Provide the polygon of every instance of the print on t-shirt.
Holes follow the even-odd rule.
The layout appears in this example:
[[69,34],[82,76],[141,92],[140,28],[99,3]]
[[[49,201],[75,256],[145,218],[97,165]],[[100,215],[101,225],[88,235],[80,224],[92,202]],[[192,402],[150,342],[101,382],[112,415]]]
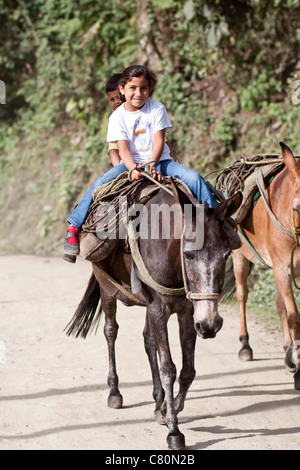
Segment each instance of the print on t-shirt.
[[137,126],[134,130],[134,135],[136,136],[135,140],[135,144],[138,151],[141,152],[146,150],[147,148],[147,144],[149,140],[149,137],[147,140],[147,135],[145,129],[141,126]]
[[134,127],[134,143],[138,152],[142,152],[147,150],[149,147],[150,142],[149,129],[151,129],[151,123],[149,122],[142,122],[140,119],[135,122]]

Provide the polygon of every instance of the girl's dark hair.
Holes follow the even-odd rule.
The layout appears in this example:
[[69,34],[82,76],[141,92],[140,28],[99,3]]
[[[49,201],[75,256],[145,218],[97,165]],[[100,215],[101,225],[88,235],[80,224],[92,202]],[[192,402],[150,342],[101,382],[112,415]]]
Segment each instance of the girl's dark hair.
[[156,76],[144,66],[142,65],[132,65],[125,69],[122,74],[120,79],[119,84],[124,87],[128,81],[130,81],[132,78],[144,76],[147,80],[149,85],[150,92],[153,92],[155,88],[157,81]]

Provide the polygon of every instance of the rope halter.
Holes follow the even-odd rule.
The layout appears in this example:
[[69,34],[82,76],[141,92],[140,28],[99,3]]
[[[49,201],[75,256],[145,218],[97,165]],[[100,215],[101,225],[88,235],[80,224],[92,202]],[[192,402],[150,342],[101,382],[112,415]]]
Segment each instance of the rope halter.
[[217,293],[204,294],[198,293],[193,293],[190,291],[188,291],[186,295],[187,299],[191,301],[195,300],[200,301],[198,300],[213,301],[217,301],[220,299],[221,295]]
[[198,301],[218,301],[222,295],[218,293],[199,293],[193,292],[189,290],[186,272],[184,260],[183,245],[183,241],[185,229],[184,225],[183,232],[181,238],[181,247],[180,245],[181,259],[182,273],[183,277],[184,287],[186,294],[187,299],[191,301],[192,302],[193,300]]

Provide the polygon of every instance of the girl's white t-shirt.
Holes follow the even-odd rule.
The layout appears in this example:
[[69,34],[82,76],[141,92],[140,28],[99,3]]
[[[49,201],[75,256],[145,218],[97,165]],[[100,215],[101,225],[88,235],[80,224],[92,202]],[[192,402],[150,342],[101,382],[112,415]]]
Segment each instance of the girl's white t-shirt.
[[[163,104],[154,100],[148,99],[142,109],[134,112],[130,112],[125,109],[125,102],[117,110],[113,112],[109,119],[107,138],[108,143],[116,142],[119,140],[124,140],[128,141],[130,151],[135,163],[139,163],[143,161],[151,161],[152,153],[154,142],[154,134],[159,131],[165,129],[166,133],[172,126],[167,112]],[[170,155],[169,147],[165,144],[160,160],[172,159]]]

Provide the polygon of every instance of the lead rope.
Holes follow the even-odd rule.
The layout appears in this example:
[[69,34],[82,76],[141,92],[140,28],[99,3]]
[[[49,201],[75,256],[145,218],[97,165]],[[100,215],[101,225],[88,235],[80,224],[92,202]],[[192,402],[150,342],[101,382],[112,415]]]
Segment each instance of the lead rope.
[[143,261],[135,234],[133,226],[131,219],[127,224],[128,237],[131,253],[137,268],[144,282],[149,286],[158,292],[164,295],[177,296],[181,296],[185,294],[185,288],[169,288],[161,285],[156,282],[152,277],[148,271]]
[[142,174],[146,177],[151,181],[164,190],[172,196],[173,196],[173,192],[169,189],[156,180],[151,176],[152,169],[153,169],[156,163],[156,161],[152,160],[154,161],[146,162],[140,162],[137,167],[136,167],[129,171],[128,176],[129,181],[132,182],[131,176],[133,171],[137,169],[140,169],[145,168],[145,170]]
[[[184,261],[183,250],[183,239],[185,227],[183,229],[180,246],[180,252],[184,287],[177,289],[168,288],[157,283],[151,276],[145,266],[139,250],[132,223],[133,222],[129,221],[127,227],[129,244],[131,249],[131,253],[138,270],[145,283],[163,295],[180,296],[186,294],[187,299],[191,301],[196,300],[218,300],[222,296],[217,293],[202,294],[189,291]],[[171,195],[174,196],[173,192],[164,186],[150,175],[150,173],[155,165],[155,160],[150,162],[142,162],[135,168],[129,171],[128,178],[131,182],[131,175],[134,169],[147,168],[143,173],[144,176]]]

